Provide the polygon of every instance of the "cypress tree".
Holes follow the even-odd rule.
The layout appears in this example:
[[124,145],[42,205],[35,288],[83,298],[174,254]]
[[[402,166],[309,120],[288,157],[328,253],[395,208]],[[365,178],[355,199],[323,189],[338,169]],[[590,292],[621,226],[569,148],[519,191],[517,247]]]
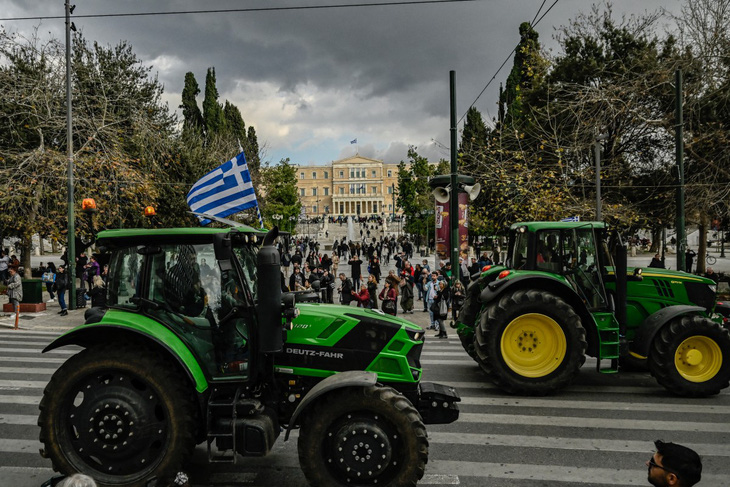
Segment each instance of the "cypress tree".
[[206,76],[205,95],[203,103],[203,114],[205,123],[206,133],[209,139],[216,134],[221,134],[225,128],[225,120],[222,107],[218,101],[219,94],[216,85],[215,67],[212,67],[208,69]]

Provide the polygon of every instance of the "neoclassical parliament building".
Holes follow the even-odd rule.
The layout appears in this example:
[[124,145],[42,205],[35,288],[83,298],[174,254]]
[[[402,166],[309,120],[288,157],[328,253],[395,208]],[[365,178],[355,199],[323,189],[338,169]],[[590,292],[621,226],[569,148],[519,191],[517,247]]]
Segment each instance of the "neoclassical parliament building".
[[385,214],[400,213],[395,205],[394,197],[398,184],[398,164],[386,164],[380,160],[367,158],[356,154],[355,156],[335,161],[328,165],[304,166],[297,166],[298,190],[303,209],[308,218],[326,215],[336,216],[367,216]]

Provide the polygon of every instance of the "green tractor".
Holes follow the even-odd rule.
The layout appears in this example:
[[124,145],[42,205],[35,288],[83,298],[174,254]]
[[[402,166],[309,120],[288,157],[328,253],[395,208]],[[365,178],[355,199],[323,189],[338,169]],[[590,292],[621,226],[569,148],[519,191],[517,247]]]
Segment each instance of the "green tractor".
[[209,462],[236,462],[238,456],[265,456],[285,427],[287,440],[293,428],[300,428],[298,447],[301,468],[312,486],[367,485],[413,486],[423,476],[429,453],[425,424],[450,423],[458,419],[458,394],[452,387],[420,381],[424,330],[408,322],[378,311],[299,301],[308,296],[281,292],[280,255],[274,245],[278,229],[266,233],[242,226],[227,229],[203,228],[107,230],[98,235],[97,245],[110,255],[110,273],[107,291],[108,309],[88,309],[85,323],[55,340],[44,351],[70,345],[84,347],[57,370],[44,391],[39,418],[42,453],[60,473],[85,472],[103,486],[145,486],[167,481],[181,468],[197,444],[206,443]]
[[586,355],[596,357],[598,373],[616,373],[621,368],[647,368],[660,384],[673,393],[681,396],[698,397],[716,394],[730,384],[730,333],[714,315],[716,284],[712,280],[682,272],[659,269],[628,268],[626,250],[617,233],[609,234],[602,222],[527,222],[511,226],[506,265],[485,268],[468,287],[466,299],[455,326],[464,347],[497,386],[508,393],[527,395],[543,395],[555,392],[571,383],[584,363]]

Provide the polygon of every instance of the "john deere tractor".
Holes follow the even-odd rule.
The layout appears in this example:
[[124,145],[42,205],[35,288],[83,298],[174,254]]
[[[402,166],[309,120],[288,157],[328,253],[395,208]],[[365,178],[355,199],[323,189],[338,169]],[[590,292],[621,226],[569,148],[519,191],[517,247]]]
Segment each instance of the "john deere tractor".
[[84,472],[104,486],[143,486],[166,482],[183,466],[196,444],[206,444],[209,462],[236,462],[238,456],[265,456],[284,428],[287,440],[292,429],[300,428],[298,443],[301,468],[311,485],[415,485],[424,473],[429,447],[424,423],[450,423],[458,419],[457,391],[443,385],[421,382],[420,356],[424,339],[422,328],[378,311],[315,303],[299,303],[295,294],[282,292],[276,229],[266,234],[246,226],[225,229],[205,228],[101,231],[96,244],[110,254],[110,273],[107,292],[108,309],[90,309],[85,324],[56,339],[45,351],[69,345],[84,347],[57,370],[44,391],[38,423],[43,456],[51,459],[55,469],[63,473]]
[[659,383],[674,394],[693,397],[714,395],[730,384],[730,332],[713,317],[717,285],[711,280],[686,273],[661,269],[627,268],[626,248],[615,231],[611,236],[602,222],[527,222],[511,226],[506,265],[485,268],[468,287],[467,296],[456,326],[464,347],[497,386],[510,393],[526,395],[544,395],[557,391],[571,383],[588,356],[597,357],[597,371],[603,373],[616,373],[622,368],[647,368]]

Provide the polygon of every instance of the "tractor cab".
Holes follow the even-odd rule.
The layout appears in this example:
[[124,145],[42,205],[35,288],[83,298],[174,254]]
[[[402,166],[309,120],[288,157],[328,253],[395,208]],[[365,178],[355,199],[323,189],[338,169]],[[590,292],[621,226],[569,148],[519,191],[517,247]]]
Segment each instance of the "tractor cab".
[[199,235],[147,235],[147,241],[142,245],[129,245],[122,239],[109,237],[108,232],[100,237],[111,252],[108,303],[114,314],[118,311],[140,312],[171,330],[184,341],[197,357],[211,378],[236,377],[240,379],[248,378],[252,358],[250,352],[251,329],[254,322],[257,291],[256,282],[256,258],[260,237],[255,232],[233,233],[229,240],[218,238],[203,238]]
[[513,225],[511,229],[507,267],[517,271],[525,271],[525,275],[532,275],[536,272],[552,274],[558,279],[570,285],[591,310],[609,309],[610,305],[605,286],[606,277],[613,272],[613,260],[604,241],[605,225],[601,222],[570,223],[562,222],[530,222]]

